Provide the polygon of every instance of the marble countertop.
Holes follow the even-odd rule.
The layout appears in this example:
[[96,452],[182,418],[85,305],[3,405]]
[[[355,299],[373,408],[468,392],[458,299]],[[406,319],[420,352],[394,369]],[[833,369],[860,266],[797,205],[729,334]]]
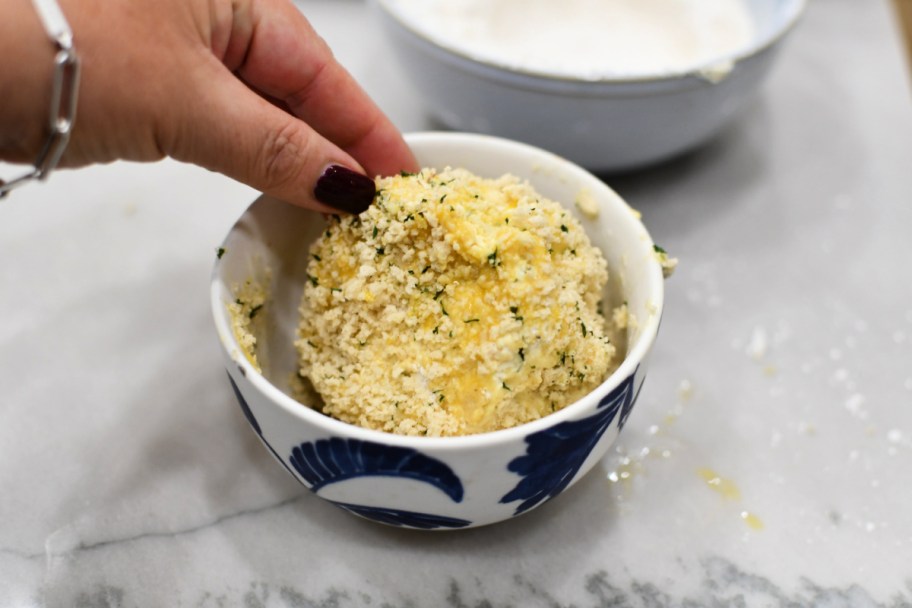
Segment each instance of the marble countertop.
[[[176,163],[122,164],[54,174],[48,183],[22,189],[0,207],[0,607],[383,607],[832,606],[911,606],[912,602],[912,166],[912,103],[901,49],[887,2],[813,1],[761,94],[734,125],[703,149],[653,169],[608,181],[639,210],[656,240],[682,261],[667,287],[666,313],[646,385],[615,450],[572,490],[522,518],[487,528],[449,533],[410,532],[360,520],[310,495],[273,461],[244,420],[225,379],[209,311],[208,280],[218,242],[256,193],[221,176]],[[403,130],[424,130],[431,124],[389,54],[364,3],[352,0],[309,0],[300,5],[345,63]]]

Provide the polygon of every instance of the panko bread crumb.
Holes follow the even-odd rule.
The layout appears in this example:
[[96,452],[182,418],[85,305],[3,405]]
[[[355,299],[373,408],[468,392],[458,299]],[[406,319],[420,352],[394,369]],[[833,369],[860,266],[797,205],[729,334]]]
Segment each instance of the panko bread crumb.
[[[253,330],[254,321],[266,303],[266,290],[261,282],[249,279],[241,285],[232,286],[236,300],[227,304],[227,308],[231,322],[231,328],[244,356],[256,371],[260,372],[261,370],[256,350],[258,341]],[[270,273],[266,270],[266,281]]]
[[528,184],[511,175],[485,180],[464,170],[449,168],[377,179],[378,194],[372,206],[361,215],[331,219],[323,235],[313,243],[302,304],[298,346],[302,374],[310,379],[324,401],[324,413],[362,427],[407,435],[452,436],[499,430],[528,422],[558,410],[587,394],[617,367],[615,346],[621,331],[602,317],[598,307],[608,278],[607,265],[600,251],[592,246],[578,221],[559,204],[541,197]]

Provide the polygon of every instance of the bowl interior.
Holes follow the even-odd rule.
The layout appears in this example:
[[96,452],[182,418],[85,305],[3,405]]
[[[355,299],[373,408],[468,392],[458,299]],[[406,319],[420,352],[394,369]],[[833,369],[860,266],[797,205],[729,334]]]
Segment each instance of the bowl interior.
[[[776,42],[794,26],[805,9],[806,0],[743,0],[752,24],[752,37],[746,45],[727,54],[715,57],[682,70],[631,74],[607,75],[601,78],[579,78],[588,82],[624,82],[679,77],[701,72],[722,62],[737,61],[755,54]],[[566,75],[525,67],[520,68],[501,63],[443,37],[410,11],[407,3],[402,0],[375,0],[376,4],[402,26],[416,35],[454,54],[469,60],[508,71],[561,80],[574,80]]]
[[[482,176],[492,178],[511,173],[528,180],[541,195],[563,203],[581,222],[593,243],[602,250],[608,263],[610,278],[604,301],[606,311],[626,301],[638,324],[628,335],[627,358],[615,375],[631,373],[637,362],[645,355],[656,332],[661,312],[663,289],[661,269],[654,254],[652,240],[629,206],[605,184],[587,172],[561,158],[537,148],[488,136],[451,133],[421,133],[405,137],[423,166],[465,168]],[[322,215],[262,196],[242,216],[230,232],[223,246],[225,253],[215,266],[212,288],[213,308],[222,345],[239,364],[245,364],[237,341],[230,328],[231,324],[226,304],[235,300],[238,288],[248,281],[263,285],[267,294],[267,300],[252,329],[258,341],[257,354],[264,378],[285,394],[291,394],[291,380],[297,372],[297,354],[293,344],[298,323],[298,308],[306,279],[309,244],[324,230],[325,222]],[[581,195],[590,197],[598,203],[599,215],[593,219],[582,214],[573,202]]]

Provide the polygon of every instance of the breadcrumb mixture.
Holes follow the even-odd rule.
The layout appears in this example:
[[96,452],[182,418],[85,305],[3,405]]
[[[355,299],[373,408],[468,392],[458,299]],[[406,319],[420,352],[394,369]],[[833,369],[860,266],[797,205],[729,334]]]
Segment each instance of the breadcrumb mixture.
[[617,367],[615,343],[621,338],[620,328],[604,319],[599,308],[608,275],[603,254],[591,244],[579,223],[559,204],[541,197],[528,184],[508,175],[490,181],[460,169],[425,169],[416,174],[377,179],[378,193],[373,205],[359,216],[331,219],[323,235],[313,243],[301,311],[298,345],[302,375],[309,378],[324,400],[324,412],[341,420],[372,429],[408,435],[450,436],[495,431],[528,422],[560,409],[587,394]]
[[233,291],[236,295],[235,301],[227,304],[227,308],[231,322],[231,329],[245,357],[255,370],[261,371],[256,351],[258,343],[253,327],[256,323],[256,319],[266,303],[266,290],[260,282],[248,279],[241,285],[233,285]]

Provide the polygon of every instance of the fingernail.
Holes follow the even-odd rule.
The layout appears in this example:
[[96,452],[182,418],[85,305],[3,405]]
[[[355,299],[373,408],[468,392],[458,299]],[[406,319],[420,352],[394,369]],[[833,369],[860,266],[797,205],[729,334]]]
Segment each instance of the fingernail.
[[351,214],[359,214],[367,209],[372,202],[376,192],[374,180],[340,165],[330,165],[319,178],[314,189],[314,196],[322,203]]

